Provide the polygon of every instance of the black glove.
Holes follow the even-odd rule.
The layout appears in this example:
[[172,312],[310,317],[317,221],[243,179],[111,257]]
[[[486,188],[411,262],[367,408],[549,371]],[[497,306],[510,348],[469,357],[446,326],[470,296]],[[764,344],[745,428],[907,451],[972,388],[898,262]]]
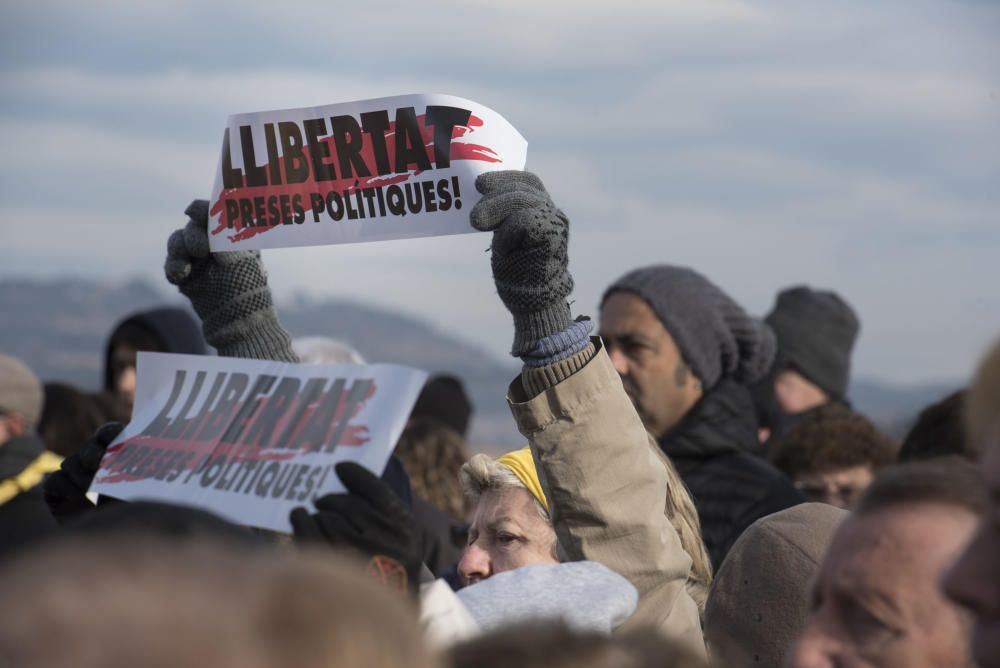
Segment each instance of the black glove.
[[346,489],[347,493],[326,495],[315,502],[317,513],[311,513],[305,508],[294,508],[290,517],[295,537],[304,541],[321,541],[337,547],[351,548],[368,557],[367,574],[390,588],[408,591],[415,595],[419,592],[419,580],[422,563],[422,552],[420,538],[410,511],[383,481],[359,464],[352,462],[342,462],[336,465],[335,470]]
[[511,355],[521,356],[530,351],[538,340],[565,330],[572,321],[567,299],[573,288],[573,281],[568,270],[568,218],[554,204],[537,176],[524,171],[495,171],[482,174],[476,179],[476,187],[483,196],[470,213],[472,227],[482,231],[494,231],[492,246],[492,268],[498,294],[514,318],[515,337]]
[[100,466],[101,461],[108,447],[125,427],[120,423],[111,421],[98,429],[94,437],[82,445],[78,451],[64,460],[59,470],[52,473],[43,484],[43,489],[45,500],[52,514],[61,525],[77,518],[81,514],[91,510],[96,506],[85,496]]

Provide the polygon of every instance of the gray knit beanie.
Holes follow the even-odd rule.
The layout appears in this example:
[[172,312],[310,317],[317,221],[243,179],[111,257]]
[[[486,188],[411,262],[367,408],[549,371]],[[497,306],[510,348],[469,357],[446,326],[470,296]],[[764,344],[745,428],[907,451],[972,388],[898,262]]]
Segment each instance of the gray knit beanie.
[[775,351],[775,338],[769,327],[758,319],[752,318],[732,299],[704,277],[688,268],[665,265],[656,265],[633,270],[614,282],[602,296],[602,304],[612,293],[620,291],[632,292],[647,301],[675,342],[684,360],[707,389],[713,387],[720,378],[727,377],[744,384],[749,384],[761,377],[773,362]]
[[0,354],[0,414],[20,414],[29,432],[35,432],[41,412],[43,401],[43,391],[42,386],[36,375],[21,361],[13,357]]
[[778,364],[782,367],[790,365],[833,399],[843,399],[846,394],[850,371],[850,358],[860,325],[855,312],[841,297],[832,291],[814,290],[807,286],[798,286],[784,290],[778,294],[775,306],[765,319],[776,334],[778,346]]

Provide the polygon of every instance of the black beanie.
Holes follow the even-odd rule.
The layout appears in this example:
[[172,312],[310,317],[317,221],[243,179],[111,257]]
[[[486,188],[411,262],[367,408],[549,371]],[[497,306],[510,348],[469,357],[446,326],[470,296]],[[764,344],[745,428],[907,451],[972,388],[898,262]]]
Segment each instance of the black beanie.
[[465,438],[473,408],[461,380],[453,376],[447,375],[437,375],[429,380],[422,389],[420,394],[411,413],[411,417],[416,418],[421,417],[434,419],[452,429]]
[[778,370],[791,367],[820,388],[832,399],[839,400],[845,398],[850,372],[850,356],[861,325],[854,311],[842,298],[832,291],[814,290],[807,286],[795,286],[779,293],[774,307],[765,320],[775,332],[778,344]]
[[665,265],[655,265],[634,270],[614,282],[604,293],[602,303],[614,292],[624,291],[636,294],[647,302],[673,339],[685,361],[706,389],[713,387],[720,378],[727,377],[744,384],[751,383],[763,375],[771,366],[775,351],[774,335],[764,323],[750,316],[734,301],[720,289],[698,273],[688,268]]

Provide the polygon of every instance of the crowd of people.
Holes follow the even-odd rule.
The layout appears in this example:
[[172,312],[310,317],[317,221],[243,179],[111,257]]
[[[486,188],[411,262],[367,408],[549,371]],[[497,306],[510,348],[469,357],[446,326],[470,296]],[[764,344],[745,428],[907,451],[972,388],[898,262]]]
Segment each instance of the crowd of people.
[[425,385],[384,472],[342,462],[335,469],[345,490],[291,511],[291,536],[235,525],[204,509],[150,501],[127,502],[88,493],[102,458],[132,412],[138,351],[217,355],[298,363],[366,361],[350,347],[321,337],[293,341],[280,324],[259,252],[209,253],[206,201],[190,204],[187,224],[167,241],[165,276],[189,300],[197,321],[183,308],[162,308],[131,315],[108,338],[103,391],[89,394],[58,383],[42,384],[22,362],[0,355],[0,664],[12,666],[455,666],[583,666],[590,667],[819,666],[1000,667],[1000,343],[988,353],[968,387],[923,410],[900,445],[852,408],[848,393],[851,353],[861,325],[851,306],[833,291],[798,286],[779,291],[771,313],[755,318],[710,280],[691,268],[666,264],[636,268],[609,285],[597,307],[597,321],[572,311],[567,218],[531,172],[484,173],[475,183],[482,197],[469,214],[473,228],[492,233],[491,262],[497,293],[515,323],[511,353],[524,364],[505,395],[525,446],[496,458],[469,452],[465,437],[473,409],[458,378],[437,375]]

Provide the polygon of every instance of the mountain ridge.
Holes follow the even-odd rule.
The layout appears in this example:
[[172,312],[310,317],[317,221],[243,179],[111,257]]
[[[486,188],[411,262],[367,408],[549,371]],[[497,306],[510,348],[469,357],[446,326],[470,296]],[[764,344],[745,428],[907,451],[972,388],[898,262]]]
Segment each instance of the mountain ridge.
[[[329,336],[355,347],[368,361],[401,364],[423,369],[432,374],[451,373],[462,379],[476,409],[469,440],[474,448],[496,452],[525,442],[517,432],[504,399],[508,384],[518,371],[517,363],[502,359],[419,318],[346,299],[299,297],[276,301],[281,322],[292,336]],[[67,382],[87,390],[99,389],[106,337],[119,320],[134,311],[168,304],[187,307],[183,298],[140,279],[106,282],[75,278],[46,280],[0,279],[0,351],[22,359],[42,380]],[[852,381],[850,395],[856,408],[873,419],[882,429],[899,438],[922,407],[943,397],[961,384],[947,381],[903,387],[863,378]]]

